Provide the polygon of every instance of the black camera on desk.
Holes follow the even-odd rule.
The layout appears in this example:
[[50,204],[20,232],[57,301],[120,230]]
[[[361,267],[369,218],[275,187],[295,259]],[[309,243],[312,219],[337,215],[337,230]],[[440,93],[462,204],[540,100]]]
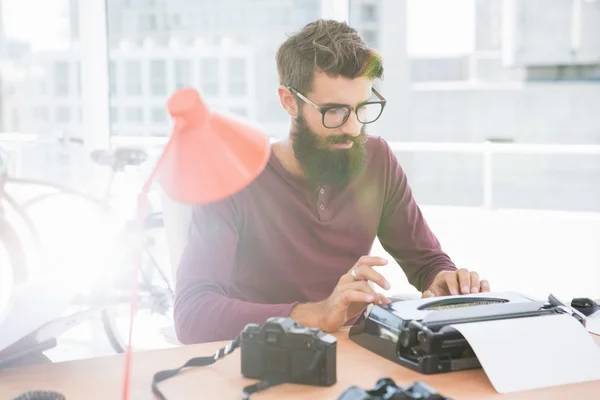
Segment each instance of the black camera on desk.
[[248,324],[241,333],[241,372],[244,377],[256,379],[268,379],[274,377],[293,383],[321,386],[329,386],[335,384],[337,379],[336,360],[337,341],[335,337],[316,328],[309,328],[299,324],[290,318],[275,317],[267,320],[264,325]]

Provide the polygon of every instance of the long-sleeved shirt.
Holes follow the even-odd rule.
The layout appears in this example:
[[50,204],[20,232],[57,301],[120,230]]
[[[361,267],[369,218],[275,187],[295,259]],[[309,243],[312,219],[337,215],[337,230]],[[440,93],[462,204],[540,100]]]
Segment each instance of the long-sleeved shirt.
[[367,142],[365,169],[345,187],[311,186],[305,178],[291,174],[283,167],[276,155],[272,153],[267,166],[257,179],[237,194],[216,203],[194,206],[188,242],[177,270],[174,318],[178,339],[185,344],[232,339],[250,322],[262,324],[271,316],[288,316],[296,304],[324,300],[331,294],[341,276],[349,271],[361,256],[368,255],[377,236],[383,247],[401,266],[411,284],[421,291],[426,290],[441,270],[456,270],[456,266],[442,250],[439,242],[428,226],[414,198],[405,173],[389,146],[382,138],[370,136]]

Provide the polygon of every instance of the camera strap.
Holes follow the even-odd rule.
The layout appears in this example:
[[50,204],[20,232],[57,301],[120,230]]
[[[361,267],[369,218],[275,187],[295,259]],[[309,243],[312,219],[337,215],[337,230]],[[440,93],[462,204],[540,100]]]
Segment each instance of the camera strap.
[[[152,385],[151,384],[153,394],[160,400],[167,400],[166,398],[158,388],[157,384],[176,375],[184,369],[192,367],[201,367],[210,365],[222,358],[231,353],[240,346],[240,335],[224,347],[220,349],[212,356],[192,358],[179,368],[169,370],[159,371],[153,376]],[[320,363],[324,359],[325,352],[319,349],[316,353],[314,358],[309,367],[305,370],[292,376],[274,376],[259,382],[255,384],[244,387],[242,394],[242,399],[247,400],[253,394],[284,383],[288,383],[296,381],[312,373],[318,368]]]
[[157,384],[176,375],[184,369],[186,368],[207,366],[212,364],[229,354],[239,347],[240,343],[240,335],[224,347],[216,351],[215,356],[196,357],[189,360],[182,366],[176,369],[160,371],[153,376],[152,385],[152,392],[161,400],[167,400],[166,398],[158,388]]

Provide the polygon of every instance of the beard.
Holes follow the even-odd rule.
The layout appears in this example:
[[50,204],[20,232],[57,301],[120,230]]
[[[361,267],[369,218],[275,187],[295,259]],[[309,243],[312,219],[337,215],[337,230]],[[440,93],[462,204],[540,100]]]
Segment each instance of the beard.
[[[293,149],[296,157],[308,180],[314,185],[331,185],[339,187],[345,186],[364,169],[366,158],[366,135],[364,125],[358,137],[345,134],[321,137],[313,132],[308,126],[302,115],[298,115],[295,126],[295,130],[292,134]],[[331,149],[332,145],[345,143],[352,142],[352,146],[348,149]]]

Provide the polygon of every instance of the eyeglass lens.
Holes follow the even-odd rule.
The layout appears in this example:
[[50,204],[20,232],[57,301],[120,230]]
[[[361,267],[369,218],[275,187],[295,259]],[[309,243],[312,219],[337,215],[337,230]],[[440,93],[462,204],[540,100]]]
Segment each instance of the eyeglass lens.
[[[350,110],[345,107],[336,107],[326,111],[323,120],[325,127],[337,127],[343,124],[348,117]],[[381,113],[382,109],[382,104],[378,103],[367,103],[357,109],[357,118],[359,122],[366,124],[375,121]]]

